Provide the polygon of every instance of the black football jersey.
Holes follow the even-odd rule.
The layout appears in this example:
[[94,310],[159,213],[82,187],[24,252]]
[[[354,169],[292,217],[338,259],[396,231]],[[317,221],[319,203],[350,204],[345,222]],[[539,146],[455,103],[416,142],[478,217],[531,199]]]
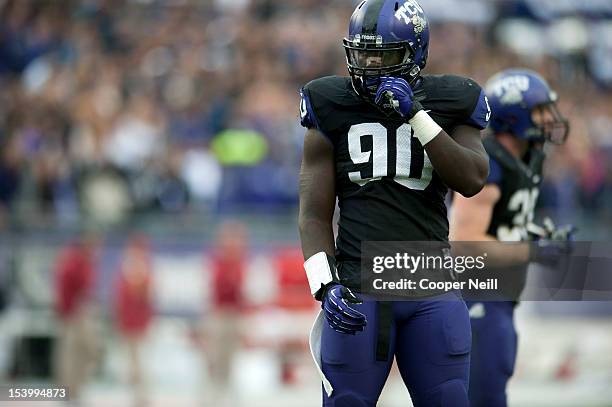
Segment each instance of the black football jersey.
[[[448,225],[445,198],[447,188],[435,171],[425,151],[406,120],[393,111],[387,113],[359,96],[355,91],[349,77],[330,76],[314,80],[302,89],[301,117],[304,127],[316,128],[324,134],[333,145],[336,165],[336,190],[340,211],[336,256],[338,261],[360,261],[361,243],[367,241],[448,241]],[[480,86],[471,79],[448,75],[423,77],[417,91],[418,97],[425,110],[450,136],[458,125],[467,125],[482,129],[486,127],[490,114],[487,100]]]
[[511,155],[492,135],[484,139],[484,145],[490,158],[490,172],[488,183],[498,185],[501,193],[500,198],[494,207],[490,224],[487,233],[501,241],[522,241],[529,240],[529,235],[527,229],[529,223],[533,222],[535,208],[539,193],[539,189],[542,179],[543,166],[545,155],[541,149],[530,149],[524,160],[520,160]]

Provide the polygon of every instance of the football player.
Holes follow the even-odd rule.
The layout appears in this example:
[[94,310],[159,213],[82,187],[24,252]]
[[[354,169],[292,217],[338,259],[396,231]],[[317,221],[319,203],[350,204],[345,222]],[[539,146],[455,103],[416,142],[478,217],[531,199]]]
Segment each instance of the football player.
[[[527,241],[533,238],[532,233],[540,238],[555,240],[558,244],[540,240],[542,250],[535,244],[505,246],[495,254],[497,261],[513,267],[512,273],[521,273],[515,277],[524,281],[528,262],[554,263],[567,249],[566,243],[572,230],[537,227],[533,224],[534,210],[539,193],[544,158],[543,145],[547,142],[554,144],[563,144],[570,133],[568,121],[562,116],[556,106],[557,95],[540,75],[529,70],[511,69],[497,74],[487,82],[486,91],[492,111],[490,126],[492,134],[485,138],[484,144],[490,158],[490,174],[482,191],[473,198],[455,197],[451,213],[451,241]],[[513,318],[516,302],[478,302],[468,301],[473,333],[469,395],[472,407],[506,407],[506,385],[513,373],[517,349],[517,338]]]
[[[312,295],[323,304],[311,335],[311,348],[323,379],[323,406],[375,407],[395,358],[415,406],[467,406],[471,335],[468,310],[459,293],[451,292],[417,301],[381,302],[360,294],[361,243],[367,241],[429,241],[448,242],[448,223],[444,197],[449,187],[467,197],[476,195],[483,187],[488,174],[488,160],[479,132],[486,127],[490,113],[484,92],[474,80],[452,75],[431,76],[421,74],[427,63],[429,40],[429,23],[418,1],[364,0],[356,8],[350,20],[348,34],[343,42],[348,66],[349,77],[330,76],[313,80],[301,89],[301,123],[306,129],[301,173],[299,225],[306,270]],[[339,203],[339,229],[335,245],[332,222],[337,196]]]

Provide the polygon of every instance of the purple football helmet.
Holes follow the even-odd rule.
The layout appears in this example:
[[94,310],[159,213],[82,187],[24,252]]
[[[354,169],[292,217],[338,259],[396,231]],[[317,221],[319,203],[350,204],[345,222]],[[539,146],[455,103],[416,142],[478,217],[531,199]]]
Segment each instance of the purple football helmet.
[[347,60],[348,70],[351,76],[355,90],[363,97],[373,99],[375,93],[379,83],[379,78],[383,76],[403,77],[413,86],[427,62],[429,40],[429,23],[423,10],[416,0],[399,1],[391,0],[364,0],[357,6],[350,19],[348,36],[343,40]]
[[569,121],[562,116],[556,105],[558,96],[541,76],[535,72],[523,69],[509,69],[495,75],[487,82],[486,91],[492,112],[490,127],[494,133],[509,133],[518,138],[536,142],[542,142],[549,141],[555,144],[564,144],[569,134]]

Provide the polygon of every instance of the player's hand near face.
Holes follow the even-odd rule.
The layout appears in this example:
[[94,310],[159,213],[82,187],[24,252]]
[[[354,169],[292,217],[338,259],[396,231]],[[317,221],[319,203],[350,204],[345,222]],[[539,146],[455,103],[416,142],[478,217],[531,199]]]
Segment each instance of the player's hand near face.
[[423,109],[422,105],[415,99],[413,90],[405,79],[392,77],[380,77],[381,82],[376,93],[375,103],[379,105],[385,102],[389,101],[396,112],[406,119],[411,119],[419,111]]
[[421,103],[415,97],[415,93],[407,81],[403,78],[391,77],[381,77],[374,102],[381,107],[385,103],[390,103],[393,109],[401,115],[413,127],[414,135],[425,149],[436,171],[448,187],[467,197],[473,196],[483,188],[488,172],[488,158],[481,141],[479,129],[465,125],[457,126],[451,137],[425,112]]

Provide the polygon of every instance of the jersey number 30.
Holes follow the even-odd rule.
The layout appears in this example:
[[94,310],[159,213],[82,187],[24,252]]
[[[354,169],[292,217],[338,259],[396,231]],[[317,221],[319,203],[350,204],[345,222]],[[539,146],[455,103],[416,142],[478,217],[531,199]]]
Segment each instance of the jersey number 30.
[[[406,124],[401,125],[396,131],[395,160],[391,160],[390,153],[388,131],[381,123],[363,123],[351,126],[348,133],[348,149],[352,162],[357,165],[372,162],[372,176],[364,178],[364,170],[349,172],[348,176],[351,181],[361,186],[372,181],[376,181],[388,176],[392,176],[394,181],[407,188],[415,190],[424,190],[430,183],[432,179],[433,168],[429,158],[418,140],[412,136],[412,130],[410,125]],[[366,137],[372,137],[371,149],[364,149],[362,141]],[[396,162],[394,169],[392,161]]]
[[526,189],[517,190],[511,197],[507,207],[509,211],[516,212],[514,217],[512,226],[502,225],[497,228],[497,236],[500,241],[512,242],[528,240],[529,236],[527,228],[528,224],[532,222],[534,217],[534,212],[539,192],[539,188]]

